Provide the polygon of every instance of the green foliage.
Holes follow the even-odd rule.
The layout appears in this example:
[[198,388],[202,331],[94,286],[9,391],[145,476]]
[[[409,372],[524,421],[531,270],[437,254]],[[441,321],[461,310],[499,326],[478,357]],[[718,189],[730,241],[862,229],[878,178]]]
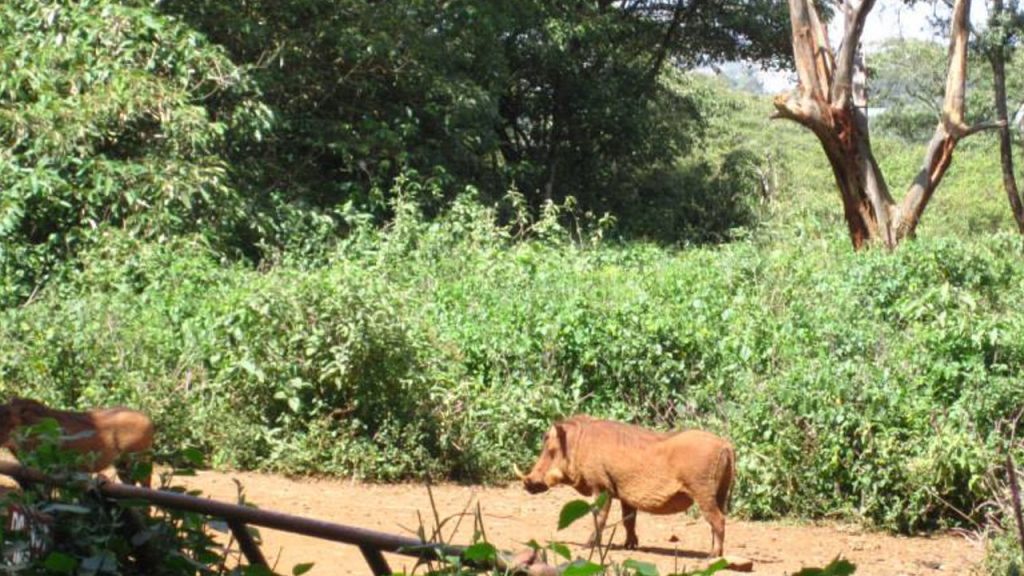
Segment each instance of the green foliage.
[[[438,185],[436,195],[421,199],[430,214],[444,207],[467,185],[477,188],[483,201],[497,201],[510,189],[519,190],[536,216],[548,200],[561,204],[572,196],[583,213],[611,213],[624,224],[623,230],[674,241],[722,239],[728,210],[718,211],[709,233],[701,224],[702,212],[734,194],[713,172],[677,169],[676,159],[697,146],[704,120],[691,93],[675,89],[662,75],[673,63],[695,65],[723,58],[741,57],[777,62],[789,56],[786,10],[776,2],[741,0],[706,8],[640,3],[628,8],[612,2],[557,4],[527,0],[495,3],[469,0],[441,4],[418,0],[378,3],[318,0],[248,3],[240,10],[231,2],[188,1],[160,4],[226,49],[236,63],[252,66],[252,75],[280,121],[253,152],[258,161],[239,160],[250,180],[271,193],[277,240],[287,245],[343,221],[335,208],[348,201],[386,219],[394,179],[413,170]],[[673,221],[654,231],[645,217],[667,207]],[[682,207],[659,198],[665,191],[685,197]],[[638,201],[647,209],[633,210]]]
[[573,500],[563,505],[559,516],[558,529],[563,530],[585,516],[595,514],[606,505],[610,497],[608,493],[602,491],[592,504],[582,500]]
[[[701,129],[690,136],[697,144],[686,148],[685,154],[677,154],[671,163],[655,165],[645,173],[637,186],[620,185],[608,209],[618,220],[617,231],[626,238],[643,238],[666,244],[723,242],[738,237],[757,226],[763,213],[759,206],[772,195],[770,180],[775,177],[772,159],[781,157],[778,145],[749,124],[761,124],[758,115],[766,113],[761,100],[726,89],[723,85],[697,75],[666,75],[664,81],[669,94],[690,104],[702,122],[690,130]],[[659,104],[666,121],[677,123],[681,112]]]
[[990,496],[982,481],[1009,429],[1000,423],[1019,407],[1024,321],[1014,304],[1023,296],[1017,237],[918,240],[895,253],[853,254],[840,234],[831,242],[785,246],[751,242],[671,253],[652,247],[615,245],[559,228],[557,208],[535,222],[523,213],[514,227],[496,226],[494,213],[467,197],[436,221],[424,219],[413,204],[396,202],[394,223],[386,232],[360,226],[319,268],[285,263],[267,271],[225,266],[196,240],[152,246],[116,236],[84,258],[82,270],[26,308],[6,310],[0,324],[0,391],[35,396],[58,405],[129,403],[153,413],[166,445],[204,448],[214,465],[351,475],[373,479],[441,477],[469,480],[504,480],[514,462],[527,462],[552,419],[579,411],[665,428],[700,426],[726,434],[736,443],[739,469],[734,504],[739,513],[754,517],[849,515],[905,532],[957,521],[953,508],[969,512]]
[[742,154],[724,162],[681,163],[678,157],[699,146],[708,93],[700,94],[663,75],[672,61],[696,64],[728,56],[775,60],[785,53],[785,14],[777,3],[743,0],[721,13],[642,4],[631,10],[607,2],[560,6],[527,0],[505,3],[466,1],[443,4],[415,0],[381,3],[305,0],[247,3],[243,9],[231,2],[14,1],[0,8],[0,272],[0,308],[21,304],[111,227],[152,242],[199,232],[219,253],[258,261],[285,252],[320,258],[332,241],[349,233],[345,206],[358,206],[380,222],[390,217],[391,192],[401,174],[419,173],[433,194],[419,199],[429,214],[444,209],[467,184],[476,187],[483,201],[496,202],[510,189],[519,190],[536,216],[549,200],[561,205],[572,196],[582,214],[613,214],[626,232],[669,242],[728,239],[730,229],[752,222],[743,206],[747,179]]
[[[953,507],[971,514],[993,494],[983,481],[1009,433],[1003,422],[1018,407],[1024,347],[1019,238],[991,233],[1013,228],[1000,186],[993,139],[980,134],[960,144],[950,172],[923,220],[920,239],[893,253],[850,254],[829,166],[813,136],[795,126],[768,123],[768,100],[734,93],[701,78],[649,71],[668,18],[625,17],[611,4],[490,3],[358,2],[211,3],[17,2],[0,5],[0,327],[0,392],[31,395],[60,406],[128,403],[154,414],[164,446],[208,454],[211,465],[353,476],[379,480],[434,478],[495,481],[507,478],[511,462],[527,462],[551,419],[581,410],[665,429],[701,425],[732,437],[739,451],[736,509],[751,517],[844,515],[905,532],[959,521]],[[899,120],[872,140],[894,193],[917,173],[922,153],[906,141],[930,120],[886,114],[872,121]],[[716,15],[701,8],[690,14],[667,57],[695,64],[751,35],[697,32]],[[761,22],[760,56],[769,54],[776,7],[744,2],[729,18]],[[889,79],[894,108],[913,100],[894,81],[913,77],[895,48],[876,62]],[[730,244],[679,251],[607,240],[612,236],[683,245],[735,241]],[[262,258],[258,269],[236,259],[239,251]]]
[[[6,492],[0,500],[0,509],[5,519],[0,528],[0,566],[8,573],[177,576],[275,574],[268,569],[256,570],[250,565],[226,569],[226,563],[240,564],[241,552],[218,543],[213,536],[214,520],[199,513],[149,507],[144,501],[109,500],[101,495],[94,480],[88,475],[75,472],[83,456],[60,448],[60,429],[54,420],[18,431],[19,436],[32,437],[36,445],[32,451],[18,451],[22,464],[61,480],[55,484],[33,483],[22,490]],[[184,491],[181,487],[169,485],[175,474],[192,474],[191,469],[169,470],[161,475],[162,489]],[[7,522],[8,513],[20,517],[19,528]],[[292,574],[301,574],[309,569],[309,563],[295,566]]]
[[[367,468],[378,478],[429,472],[432,446],[430,404],[423,401],[428,389],[420,373],[419,344],[411,339],[384,281],[364,284],[368,277],[338,268],[336,276],[309,276],[296,269],[286,277],[247,273],[241,268],[222,268],[199,241],[149,246],[141,250],[131,241],[113,239],[104,249],[86,256],[87,265],[73,280],[81,286],[94,286],[106,295],[95,301],[80,301],[54,312],[55,317],[5,323],[4,333],[15,338],[41,338],[27,348],[8,349],[9,382],[25,381],[52,382],[38,397],[61,405],[77,401],[93,404],[129,403],[156,415],[161,434],[179,444],[210,448],[214,463],[250,467],[262,462],[279,461],[282,469],[355,473]],[[50,359],[38,363],[23,354],[47,340],[56,346]],[[71,339],[55,343],[67,334],[52,327],[82,321],[89,324]]]
[[795,574],[795,576],[848,576],[855,572],[855,566],[848,561],[837,558],[824,568],[806,568]]
[[255,98],[255,90],[241,70],[195,32],[138,4],[101,0],[85,2],[41,2],[14,0],[0,6],[0,278],[0,307],[23,301],[31,290],[45,282],[53,266],[95,242],[106,225],[123,228],[140,238],[156,239],[197,230],[224,247],[240,244],[236,236],[246,225],[246,203],[231,183],[229,156],[238,143],[256,137],[267,122],[267,112]]
[[1016,530],[1012,516],[1008,512],[1004,517],[1002,529],[988,540],[985,561],[985,568],[988,574],[996,576],[1020,576],[1024,571],[1024,555]]
[[[947,74],[947,45],[938,42],[908,39],[891,39],[882,46],[878,53],[869,55],[869,85],[872,96],[872,126],[876,133],[894,136],[906,141],[924,143],[931,137],[940,118]],[[1020,72],[1019,56],[1014,60],[1012,32],[1008,43],[993,46],[995,28],[983,31],[983,41],[970,53],[966,109],[969,123],[991,122],[996,119],[992,69],[984,51],[997,49],[1007,51],[1006,79],[1011,118],[1018,103],[1013,97],[1024,85],[1024,76]],[[1009,22],[1004,17],[1004,26],[1012,30],[1020,23]]]
[[991,514],[992,521],[986,526],[987,534],[985,565],[986,573],[996,576],[1018,576],[1024,572],[1024,542],[1020,537],[1020,527],[1017,525],[1012,481],[1010,475],[1010,465],[1016,466],[1016,477],[1019,488],[1021,472],[1018,462],[1021,454],[1020,444],[1016,443],[1017,450],[1009,450],[1014,457],[1006,458],[1004,466],[995,470],[989,479],[995,497],[990,504],[993,510]]
[[[870,56],[869,84],[872,91],[872,106],[881,110],[874,114],[873,127],[883,133],[889,133],[909,141],[926,142],[933,133],[941,112],[947,69],[946,47],[937,42],[907,39],[893,39],[886,42],[877,53]],[[970,90],[971,95],[975,94],[977,90]]]

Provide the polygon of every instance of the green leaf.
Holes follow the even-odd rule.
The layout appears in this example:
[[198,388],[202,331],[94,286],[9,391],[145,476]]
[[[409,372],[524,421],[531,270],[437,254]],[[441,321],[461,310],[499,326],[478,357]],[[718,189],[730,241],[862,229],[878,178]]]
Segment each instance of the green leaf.
[[566,545],[556,542],[551,542],[547,547],[560,556],[567,560],[571,560],[571,553],[569,549]]
[[46,558],[43,563],[43,567],[51,571],[59,573],[69,574],[73,573],[76,568],[78,563],[77,559],[69,555],[59,552],[51,552]]
[[710,576],[728,568],[729,562],[723,558],[716,561],[703,570],[694,573],[694,576]]
[[640,561],[632,559],[628,559],[621,565],[625,568],[632,570],[639,576],[659,576],[659,572],[657,567],[653,563]]
[[190,447],[181,451],[181,456],[193,466],[200,467],[203,465],[204,457],[202,452],[196,448]]
[[465,560],[477,563],[484,563],[492,561],[496,558],[497,550],[493,545],[487,542],[479,542],[466,548],[462,555]]
[[292,570],[293,576],[300,576],[311,570],[315,563],[302,563],[294,566]]
[[133,465],[131,471],[131,479],[136,482],[141,482],[152,477],[153,471],[153,463],[148,461],[143,462],[139,462]]
[[591,505],[587,501],[577,499],[569,502],[563,506],[559,516],[558,530],[562,530],[571,525],[576,521],[590,513],[591,509]]
[[856,569],[854,564],[844,559],[836,558],[824,568],[805,568],[793,576],[848,576],[854,573]]
[[590,576],[602,573],[605,571],[605,567],[592,562],[578,561],[566,567],[562,574],[564,576]]

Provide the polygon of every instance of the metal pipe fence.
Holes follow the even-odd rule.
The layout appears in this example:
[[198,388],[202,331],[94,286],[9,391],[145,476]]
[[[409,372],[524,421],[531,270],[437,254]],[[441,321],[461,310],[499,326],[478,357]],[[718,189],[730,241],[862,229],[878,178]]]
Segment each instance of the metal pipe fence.
[[[112,500],[143,500],[159,507],[195,512],[225,520],[247,561],[252,565],[269,566],[259,547],[248,530],[247,525],[264,527],[330,541],[357,546],[375,576],[384,576],[393,574],[382,552],[392,553],[427,560],[438,560],[449,557],[461,557],[466,547],[426,542],[417,539],[267,510],[263,510],[179,493],[105,481],[99,483],[97,489],[105,497]],[[0,462],[0,474],[11,477],[23,486],[34,483],[61,484],[60,480],[49,477],[11,462]]]

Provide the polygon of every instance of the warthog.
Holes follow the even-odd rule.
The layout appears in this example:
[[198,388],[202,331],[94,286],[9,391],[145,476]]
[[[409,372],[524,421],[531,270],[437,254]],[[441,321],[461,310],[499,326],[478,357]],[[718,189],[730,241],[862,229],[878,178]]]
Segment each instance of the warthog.
[[[37,401],[23,398],[13,398],[8,403],[0,405],[0,445],[9,449],[17,456],[15,443],[11,436],[16,429],[37,424],[48,418],[55,419],[62,431],[61,447],[84,454],[83,471],[98,472],[114,464],[122,481],[131,482],[130,472],[125,454],[148,451],[152,446],[154,429],[151,419],[142,412],[122,407],[90,410],[86,412],[77,412],[52,409]],[[31,449],[36,442],[30,441],[19,447]],[[148,476],[141,483],[148,487],[152,482]]]
[[635,527],[636,510],[658,514],[671,514],[686,511],[695,501],[712,530],[712,555],[721,557],[723,549],[726,508],[735,473],[735,456],[733,446],[726,440],[706,431],[690,430],[669,434],[655,432],[635,426],[578,415],[554,424],[545,435],[542,452],[530,473],[525,475],[515,468],[528,493],[539,493],[559,484],[570,485],[585,497],[606,490],[610,497],[597,516],[596,528],[590,543],[597,543],[608,516],[612,498],[620,499],[626,536],[625,548],[637,548],[638,542]]

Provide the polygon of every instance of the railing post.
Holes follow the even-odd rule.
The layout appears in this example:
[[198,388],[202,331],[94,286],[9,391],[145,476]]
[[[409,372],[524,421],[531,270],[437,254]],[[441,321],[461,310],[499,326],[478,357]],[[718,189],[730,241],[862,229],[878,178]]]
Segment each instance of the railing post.
[[254,540],[245,523],[235,519],[227,519],[226,521],[239,545],[240,549],[246,558],[250,565],[261,565],[265,567],[269,566],[259,547]]
[[386,560],[379,549],[369,545],[361,544],[359,548],[368,564],[373,572],[374,576],[389,576],[393,574]]

